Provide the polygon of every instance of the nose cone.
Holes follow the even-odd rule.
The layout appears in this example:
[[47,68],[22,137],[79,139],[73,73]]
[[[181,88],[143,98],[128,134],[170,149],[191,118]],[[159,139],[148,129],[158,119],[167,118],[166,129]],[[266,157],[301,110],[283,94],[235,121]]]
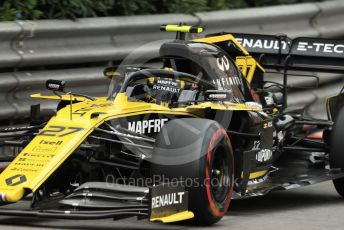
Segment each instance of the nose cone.
[[0,204],[13,203],[18,201],[22,199],[24,195],[25,191],[22,187],[19,187],[15,188],[15,187],[11,190],[5,191],[0,191]]

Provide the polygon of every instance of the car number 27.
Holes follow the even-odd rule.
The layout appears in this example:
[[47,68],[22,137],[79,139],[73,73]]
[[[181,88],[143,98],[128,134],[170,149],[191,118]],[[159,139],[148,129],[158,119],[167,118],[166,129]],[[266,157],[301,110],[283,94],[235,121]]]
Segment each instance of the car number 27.
[[80,131],[84,129],[83,128],[77,127],[73,127],[55,126],[48,126],[48,129],[43,130],[37,135],[42,136],[49,136],[64,137],[69,135]]

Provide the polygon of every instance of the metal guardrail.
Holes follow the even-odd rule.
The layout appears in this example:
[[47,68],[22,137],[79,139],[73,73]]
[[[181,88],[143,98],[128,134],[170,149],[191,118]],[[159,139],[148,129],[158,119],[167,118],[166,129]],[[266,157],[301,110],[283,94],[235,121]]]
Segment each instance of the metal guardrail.
[[[29,98],[29,94],[41,91],[44,86],[44,81],[50,78],[62,79],[66,80],[73,91],[85,91],[93,95],[105,95],[107,80],[102,77],[102,69],[109,64],[120,61],[136,48],[145,45],[141,51],[153,56],[157,53],[158,43],[149,43],[157,40],[174,38],[175,34],[159,32],[159,24],[184,22],[188,24],[199,25],[205,25],[207,33],[224,31],[278,34],[286,34],[290,36],[305,36],[342,37],[344,33],[344,1],[329,1],[320,3],[281,6],[200,13],[192,15],[178,14],[143,16],[90,18],[74,20],[47,20],[6,22],[0,23],[0,90],[0,121],[28,118],[29,114],[29,107],[36,102]],[[43,114],[49,114],[55,107],[55,103],[43,102]],[[337,81],[338,77],[330,78],[330,82]]]
[[37,104],[41,104],[42,115],[52,115],[56,109],[58,101],[44,100],[30,98],[29,95],[41,92],[48,94],[52,94],[45,89],[45,81],[48,79],[57,79],[67,81],[67,90],[71,89],[76,93],[86,93],[95,96],[102,96],[107,95],[109,80],[102,75],[103,67],[93,67],[91,68],[65,69],[50,71],[51,70],[37,71],[23,71],[11,73],[4,73],[0,74],[0,90],[1,94],[5,94],[5,97],[0,97],[0,118],[3,120],[22,120],[29,117],[30,111],[30,105]]
[[344,25],[343,20],[344,22],[344,16],[343,12],[344,6],[344,1],[326,1],[328,2],[324,2],[316,4],[315,5],[320,8],[319,9],[319,13],[313,18],[313,24],[316,29],[321,37],[343,37]]
[[[198,24],[199,20],[193,16],[182,14],[170,14],[166,15],[109,17],[79,19],[74,21],[68,20],[50,20],[28,21],[18,21],[15,24],[11,23],[13,33],[11,33],[12,41],[6,39],[4,41],[7,45],[11,43],[10,49],[14,58],[13,61],[2,65],[2,67],[14,67],[41,66],[65,64],[85,63],[104,62],[114,60],[118,61],[124,58],[135,48],[155,40],[160,39],[173,38],[174,35],[159,32],[159,26],[162,24],[184,22],[190,24]],[[0,64],[7,57],[0,55]],[[153,51],[154,47],[150,47],[149,51]]]
[[211,32],[216,32],[226,30],[232,32],[251,33],[258,32],[268,34],[286,34],[293,37],[302,35],[303,36],[318,36],[319,34],[317,30],[312,25],[313,17],[318,14],[319,8],[314,4],[300,4],[296,5],[277,6],[262,8],[256,8],[233,10],[230,12],[226,11],[222,11],[198,13],[196,15]]

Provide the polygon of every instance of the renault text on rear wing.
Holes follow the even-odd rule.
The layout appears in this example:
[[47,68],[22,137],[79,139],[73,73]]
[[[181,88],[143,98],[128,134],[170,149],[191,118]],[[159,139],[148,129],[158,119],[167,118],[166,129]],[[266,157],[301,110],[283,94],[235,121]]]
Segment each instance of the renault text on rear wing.
[[285,67],[289,69],[308,70],[314,71],[335,72],[344,72],[344,40],[327,39],[319,38],[309,38],[303,37],[292,39],[283,35],[279,36],[269,35],[245,34],[234,33],[232,34],[241,45],[265,67],[268,68],[278,68]]

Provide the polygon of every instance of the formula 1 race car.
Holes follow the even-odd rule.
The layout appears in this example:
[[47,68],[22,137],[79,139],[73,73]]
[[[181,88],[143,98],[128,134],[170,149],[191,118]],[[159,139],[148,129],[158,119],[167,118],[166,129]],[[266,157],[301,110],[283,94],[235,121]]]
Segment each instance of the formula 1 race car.
[[[60,101],[55,115],[45,121],[40,119],[38,106],[32,106],[30,126],[24,127],[11,127],[0,130],[1,145],[8,151],[14,151],[14,156],[0,175],[0,190],[1,204],[6,205],[21,201],[30,200],[29,209],[0,209],[0,215],[75,219],[122,218],[135,216],[165,223],[187,220],[196,224],[211,225],[220,220],[227,211],[231,200],[263,195],[276,190],[285,190],[331,180],[340,195],[344,197],[344,140],[344,96],[343,92],[327,100],[328,120],[316,119],[305,116],[303,109],[287,107],[288,79],[291,71],[328,72],[344,73],[344,41],[315,38],[301,38],[291,39],[285,36],[220,33],[189,41],[185,40],[186,33],[202,33],[202,28],[183,25],[163,25],[160,30],[177,33],[176,40],[163,43],[160,48],[161,69],[141,66],[120,66],[105,68],[104,75],[111,79],[108,96],[96,98],[67,91],[65,81],[47,80],[46,87],[56,94],[51,96],[36,94],[31,97]],[[283,83],[267,81],[264,77],[268,69],[283,77]]]

